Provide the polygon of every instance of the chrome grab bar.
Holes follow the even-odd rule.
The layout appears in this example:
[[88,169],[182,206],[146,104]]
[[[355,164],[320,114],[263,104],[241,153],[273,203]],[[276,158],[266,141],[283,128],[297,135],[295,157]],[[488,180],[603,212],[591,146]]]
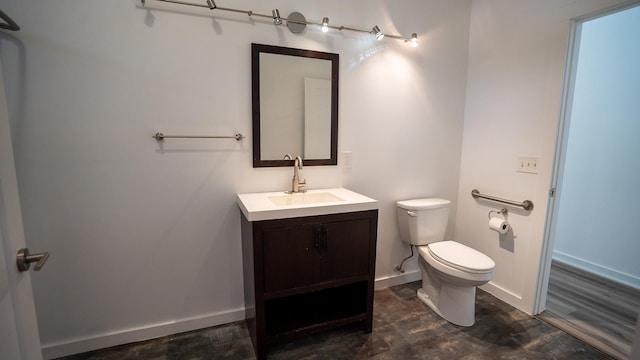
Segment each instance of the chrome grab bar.
[[521,202],[518,202],[497,197],[480,193],[477,189],[473,189],[471,194],[474,199],[481,198],[502,203],[514,206],[521,207],[525,210],[530,211],[532,210],[534,206],[533,202],[529,200],[525,200]]

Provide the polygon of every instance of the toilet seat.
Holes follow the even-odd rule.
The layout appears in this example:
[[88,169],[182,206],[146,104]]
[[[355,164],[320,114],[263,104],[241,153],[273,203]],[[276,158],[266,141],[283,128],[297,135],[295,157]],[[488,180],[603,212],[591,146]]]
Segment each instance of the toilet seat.
[[465,272],[479,274],[483,274],[492,272],[495,266],[495,262],[488,256],[474,249],[454,241],[442,241],[433,243],[427,245],[427,249],[433,258],[446,265]]

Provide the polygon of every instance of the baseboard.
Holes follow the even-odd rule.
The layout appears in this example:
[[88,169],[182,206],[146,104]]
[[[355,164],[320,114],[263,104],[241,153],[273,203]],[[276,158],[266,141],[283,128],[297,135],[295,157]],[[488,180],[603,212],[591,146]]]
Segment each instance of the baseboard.
[[516,294],[492,282],[487,283],[487,284],[480,286],[481,289],[489,293],[500,300],[532,316],[530,309],[523,309],[522,296]]
[[[224,324],[242,320],[246,317],[244,307],[226,312],[212,314],[168,322],[153,324],[146,326],[80,338],[65,342],[42,344],[42,353],[45,360],[121,345],[170,335]],[[420,280],[421,276],[420,270],[416,270],[397,275],[382,277],[375,280],[375,290]]]
[[565,253],[553,250],[552,259],[574,267],[584,271],[598,275],[612,281],[623,284],[636,289],[640,289],[640,278],[603,266],[591,262]]
[[394,286],[416,281],[421,280],[421,272],[418,268],[417,270],[409,271],[404,273],[400,273],[396,275],[387,276],[375,279],[375,289],[378,290]]
[[174,321],[159,323],[136,328],[125,329],[121,331],[107,333],[76,339],[61,343],[56,343],[42,344],[42,353],[45,360],[61,357],[114,346],[124,344],[147,340],[193,330],[205,328],[242,320],[245,318],[245,310],[242,308],[225,312],[210,314],[191,318],[187,318]]
[[[530,311],[523,309],[522,297],[494,283],[490,282],[480,287],[483,290],[491,294],[502,301],[523,311],[531,315]],[[421,280],[422,276],[420,269],[401,274],[377,278],[375,281],[375,288],[376,290]]]

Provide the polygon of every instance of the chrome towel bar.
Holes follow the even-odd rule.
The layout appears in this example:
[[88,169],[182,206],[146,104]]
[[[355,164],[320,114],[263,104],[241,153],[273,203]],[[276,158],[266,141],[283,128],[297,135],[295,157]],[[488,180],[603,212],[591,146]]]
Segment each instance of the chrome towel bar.
[[534,206],[533,202],[529,200],[525,200],[521,202],[518,202],[497,197],[489,195],[482,194],[476,189],[472,189],[471,195],[474,199],[481,198],[502,203],[514,206],[521,207],[525,210],[530,211],[532,210]]
[[151,137],[155,138],[158,142],[159,141],[169,138],[193,139],[198,139],[221,138],[227,138],[234,139],[239,141],[245,138],[240,132],[232,136],[206,136],[184,135],[165,135],[161,132],[157,132],[156,134]]

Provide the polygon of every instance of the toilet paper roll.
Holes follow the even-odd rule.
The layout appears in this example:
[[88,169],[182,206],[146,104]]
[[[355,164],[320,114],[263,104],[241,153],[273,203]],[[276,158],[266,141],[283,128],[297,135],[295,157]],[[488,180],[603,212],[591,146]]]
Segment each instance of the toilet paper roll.
[[489,228],[501,234],[504,234],[509,230],[510,226],[507,220],[497,217],[492,217],[489,222]]

